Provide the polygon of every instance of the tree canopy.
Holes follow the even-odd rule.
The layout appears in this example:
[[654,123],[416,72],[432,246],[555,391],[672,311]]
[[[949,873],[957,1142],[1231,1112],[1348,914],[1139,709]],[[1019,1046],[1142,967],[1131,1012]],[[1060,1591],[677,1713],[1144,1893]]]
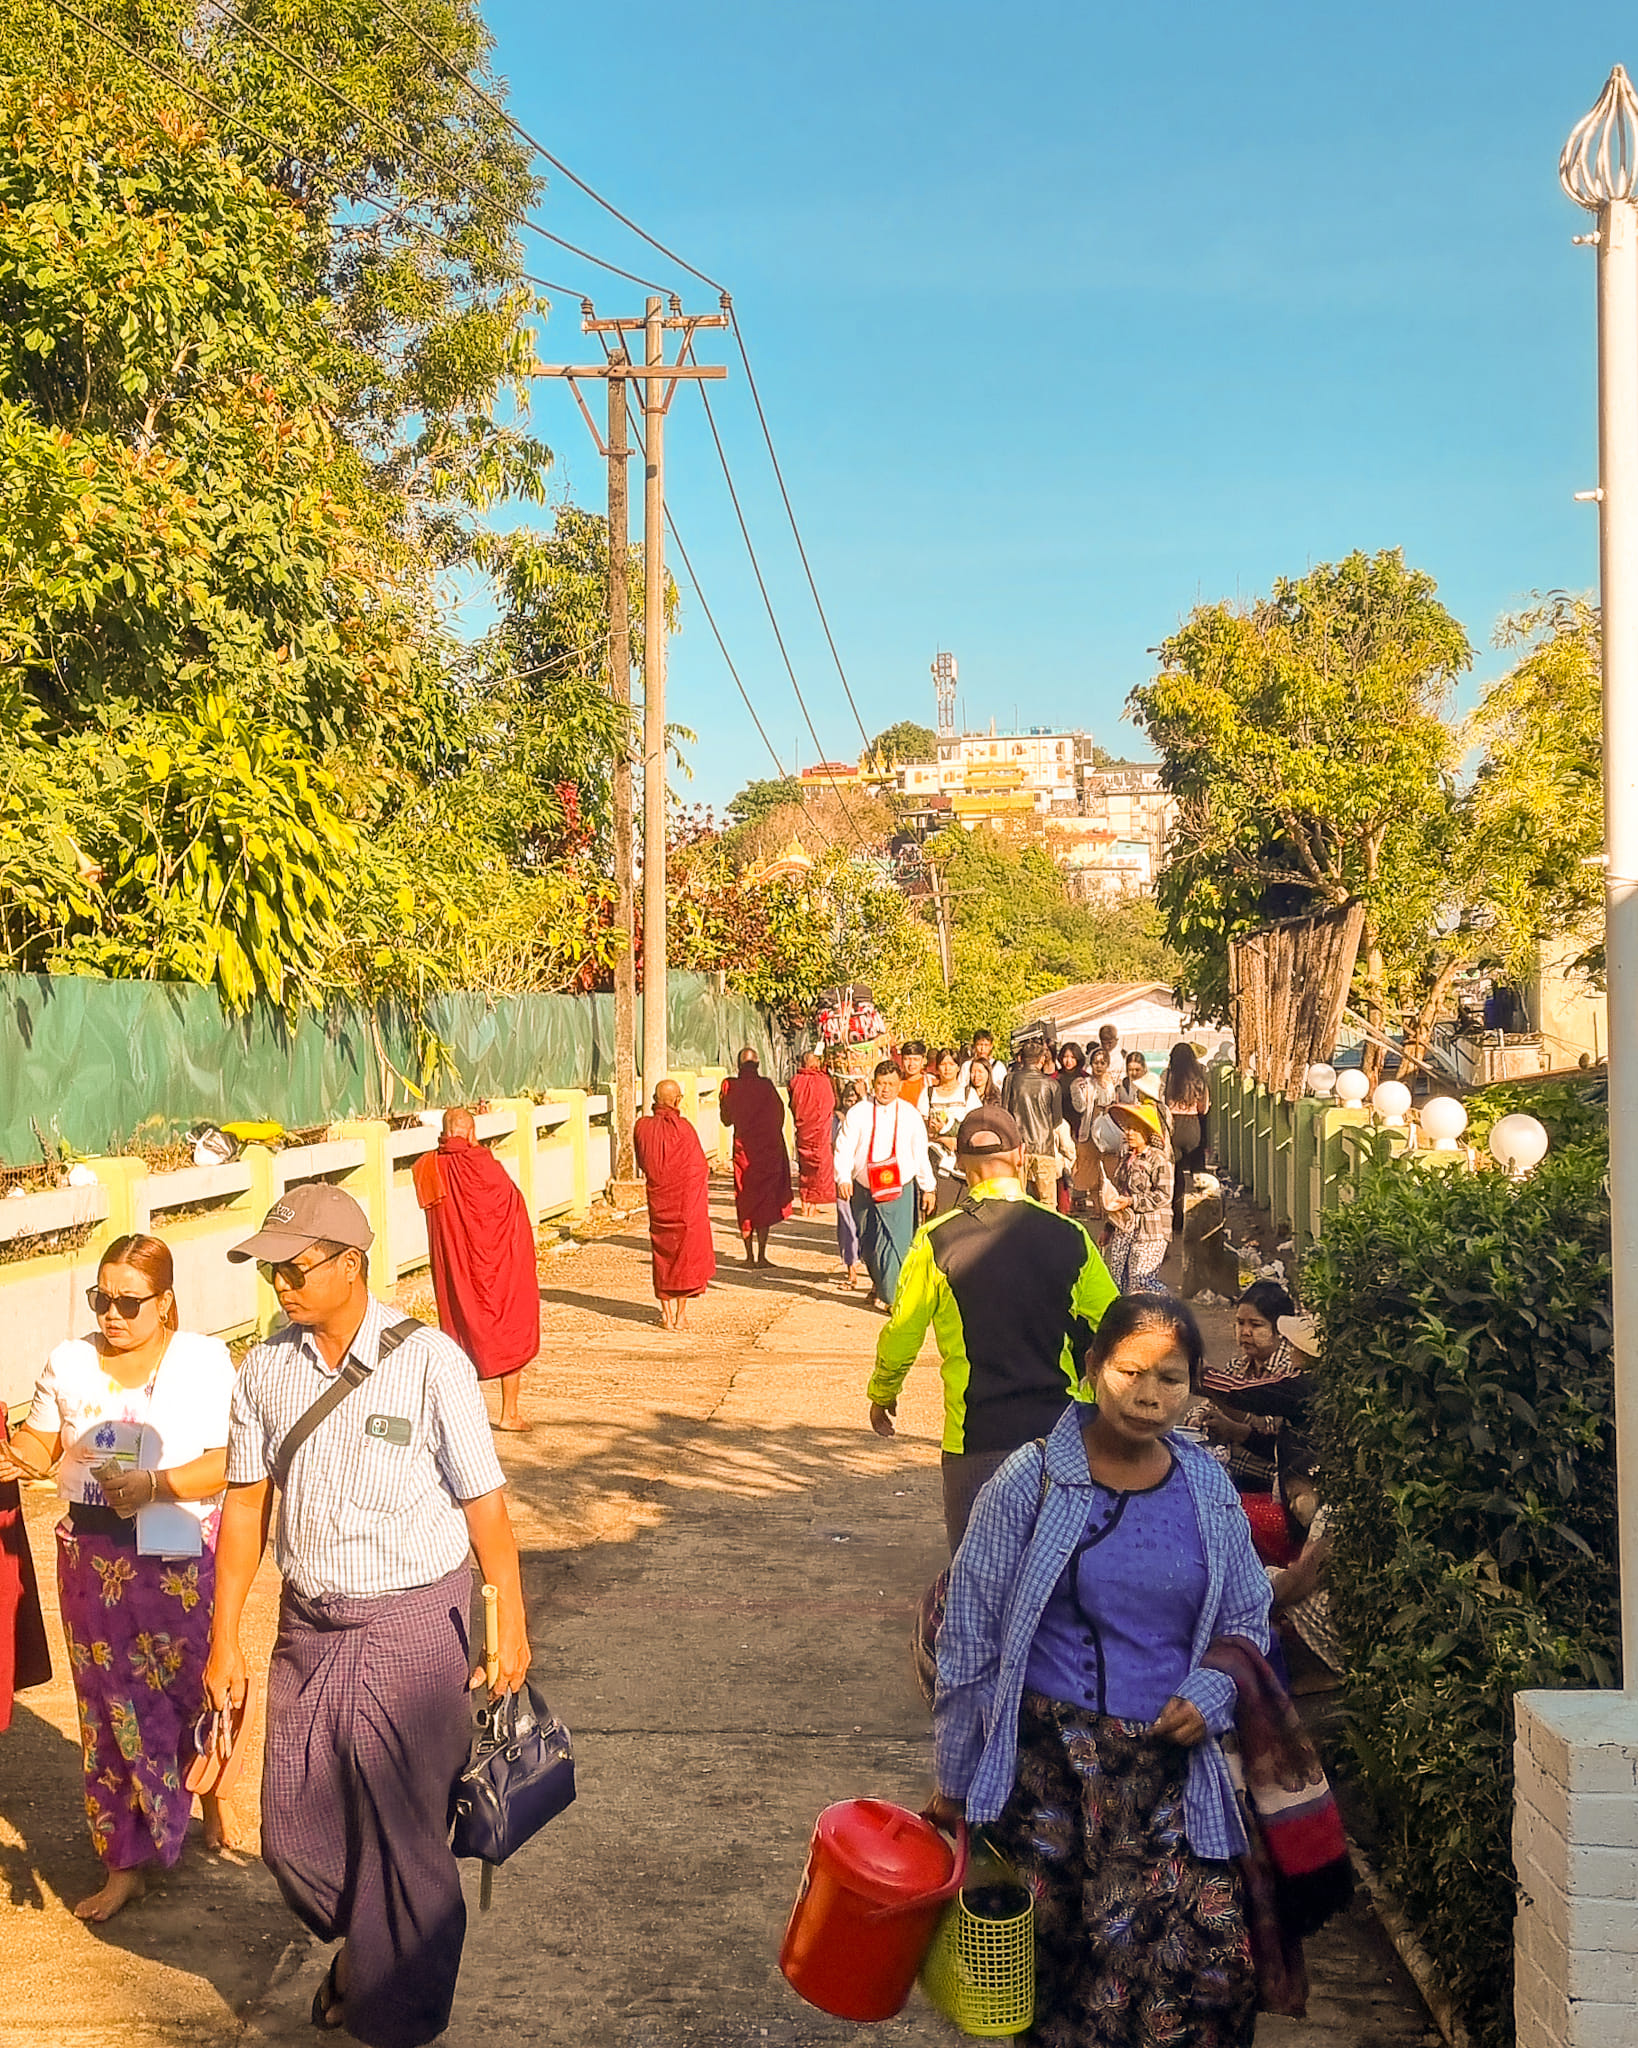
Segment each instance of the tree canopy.
[[933,729],[912,721],[903,720],[893,723],[876,736],[870,745],[870,754],[885,765],[892,765],[905,761],[928,762],[936,759],[937,735]]

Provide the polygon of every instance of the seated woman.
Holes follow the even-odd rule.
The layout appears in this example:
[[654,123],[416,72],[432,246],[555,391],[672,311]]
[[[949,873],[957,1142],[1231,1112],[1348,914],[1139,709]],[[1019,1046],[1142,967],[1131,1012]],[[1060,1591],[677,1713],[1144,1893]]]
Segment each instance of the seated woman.
[[[234,1368],[221,1340],[179,1330],[170,1250],[155,1237],[130,1234],[109,1244],[88,1297],[97,1329],[53,1349],[38,1380],[27,1421],[0,1455],[0,1481],[41,1477],[55,1465],[67,1515],[57,1528],[60,1607],[77,1696],[84,1762],[85,1804],[93,1847],[105,1866],[105,1883],[74,1909],[81,1920],[105,1922],[144,1891],[150,1870],[174,1866],[181,1854],[193,1806],[181,1776],[193,1757],[190,1736],[204,1704],[203,1677],[213,1611],[215,1542],[223,1487]],[[206,1837],[214,1847],[226,1841],[224,1818],[214,1798],[205,1800]]]
[[982,1491],[953,1566],[938,1652],[933,1819],[984,1824],[1035,1895],[1037,1990],[1032,2040],[1062,2048],[1245,2048],[1253,2039],[1257,1991],[1238,1867],[1246,1837],[1218,1738],[1234,1723],[1235,1680],[1205,1662],[1214,1640],[1233,1636],[1267,1652],[1270,1593],[1231,1485],[1213,1457],[1172,1433],[1200,1380],[1204,1349],[1192,1312],[1169,1299],[1140,1294],[1113,1302],[1097,1329],[1086,1366],[1096,1405],[1073,1404],[1044,1443],[1017,1451]]
[[1278,1435],[1287,1428],[1309,1435],[1314,1384],[1309,1358],[1297,1354],[1289,1338],[1281,1334],[1281,1319],[1295,1317],[1295,1305],[1287,1289],[1273,1281],[1259,1281],[1246,1289],[1235,1305],[1235,1331],[1240,1352],[1227,1366],[1207,1369],[1203,1385],[1210,1404],[1203,1422],[1210,1440],[1227,1447],[1228,1471],[1242,1494],[1271,1495],[1275,1486]]

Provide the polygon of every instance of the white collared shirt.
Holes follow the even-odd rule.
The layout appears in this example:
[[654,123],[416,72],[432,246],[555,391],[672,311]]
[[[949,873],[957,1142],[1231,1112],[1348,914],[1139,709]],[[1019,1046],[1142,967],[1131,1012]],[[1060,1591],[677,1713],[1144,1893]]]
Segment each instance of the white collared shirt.
[[914,1179],[924,1192],[933,1193],[935,1184],[929,1153],[925,1118],[914,1106],[898,1097],[884,1106],[871,1096],[853,1106],[842,1120],[837,1135],[833,1159],[835,1178],[844,1182],[864,1181],[866,1167],[896,1159],[904,1187]]
[[[505,1484],[474,1367],[464,1352],[440,1331],[423,1327],[377,1364],[381,1336],[399,1317],[372,1295],[347,1355],[374,1369],[323,1421],[296,1453],[280,1505],[275,1547],[278,1568],[298,1593],[309,1599],[330,1594],[364,1598],[426,1586],[454,1571],[468,1557],[469,1533],[461,1505]],[[291,1326],[253,1348],[241,1366],[233,1397],[227,1478],[230,1485],[254,1483],[270,1476],[285,1435],[335,1378],[309,1331]]]

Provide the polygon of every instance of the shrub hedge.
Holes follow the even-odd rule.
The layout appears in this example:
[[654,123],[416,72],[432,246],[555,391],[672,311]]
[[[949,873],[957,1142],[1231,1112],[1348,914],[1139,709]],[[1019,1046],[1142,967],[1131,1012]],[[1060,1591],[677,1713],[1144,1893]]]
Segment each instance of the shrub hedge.
[[[1511,1697],[1521,1688],[1619,1684],[1606,1141],[1577,1116],[1564,1117],[1577,1130],[1520,1184],[1495,1171],[1393,1164],[1368,1175],[1351,1205],[1326,1218],[1324,1237],[1305,1268],[1305,1291],[1325,1335],[1320,1415],[1327,1494],[1334,1507],[1333,1606],[1351,1660],[1349,1741],[1363,1790],[1375,1812],[1385,1873],[1421,1931],[1477,2041],[1494,2048],[1512,2043]],[[1489,1109],[1550,1106],[1512,1098]]]

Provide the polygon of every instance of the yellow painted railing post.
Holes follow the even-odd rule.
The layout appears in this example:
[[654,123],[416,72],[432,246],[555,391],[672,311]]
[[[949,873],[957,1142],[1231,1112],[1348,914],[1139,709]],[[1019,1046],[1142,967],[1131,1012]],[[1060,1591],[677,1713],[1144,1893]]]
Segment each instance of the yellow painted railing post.
[[573,1213],[584,1214],[590,1207],[589,1164],[589,1125],[588,1098],[586,1090],[569,1088],[544,1090],[547,1100],[566,1103],[570,1112],[566,1127],[570,1136],[573,1192]]
[[536,1105],[531,1097],[498,1098],[491,1105],[496,1112],[510,1114],[515,1117],[515,1129],[511,1136],[500,1141],[494,1148],[499,1157],[516,1161],[518,1183],[532,1224],[538,1223],[540,1211],[537,1182],[534,1115]]
[[681,1090],[680,1112],[697,1130],[699,1122],[699,1106],[698,1071],[690,1070],[675,1070],[670,1078],[675,1079]]
[[365,1210],[375,1234],[370,1256],[370,1272],[378,1292],[388,1293],[395,1284],[399,1273],[392,1227],[392,1163],[390,1145],[391,1126],[383,1119],[348,1119],[330,1126],[331,1139],[364,1143],[365,1161],[347,1177],[348,1190]]
[[141,1200],[142,1185],[148,1177],[148,1166],[142,1158],[131,1156],[92,1158],[88,1163],[107,1193],[108,1215],[101,1229],[99,1249],[116,1238],[147,1226],[146,1204]]

